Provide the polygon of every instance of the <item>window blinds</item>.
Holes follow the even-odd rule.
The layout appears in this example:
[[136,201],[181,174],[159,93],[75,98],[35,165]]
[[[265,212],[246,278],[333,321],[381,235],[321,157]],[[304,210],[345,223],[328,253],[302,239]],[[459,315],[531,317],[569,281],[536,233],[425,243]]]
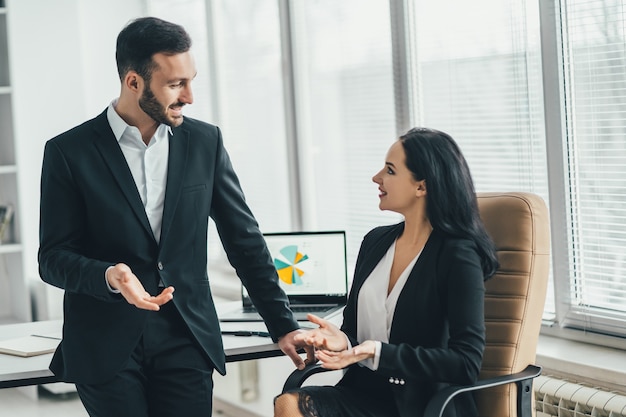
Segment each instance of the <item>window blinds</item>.
[[371,180],[372,176],[383,167],[387,150],[396,138],[395,128],[389,4],[387,0],[370,0],[365,8],[362,0],[318,0],[292,2],[292,33],[294,45],[295,89],[297,100],[298,139],[301,153],[304,203],[305,210],[311,210],[304,218],[306,227],[318,229],[343,229],[347,230],[349,262],[354,263],[363,235],[375,226],[400,220],[396,214],[380,213],[377,186]]
[[626,317],[626,208],[626,42],[625,26],[626,21],[624,0],[568,0],[561,2],[566,102],[570,203],[572,207],[570,219],[574,240],[571,244],[570,311],[565,324],[615,333],[623,331],[623,321]]
[[[517,0],[442,0],[435,2],[424,0],[413,0],[412,5],[415,22],[412,57],[416,65],[414,101],[419,103],[415,117],[419,124],[445,131],[455,138],[468,161],[477,192],[500,191],[525,191],[537,193],[549,204],[543,103],[542,74],[538,3],[533,1]],[[550,279],[544,317],[553,318],[555,311],[553,283]]]

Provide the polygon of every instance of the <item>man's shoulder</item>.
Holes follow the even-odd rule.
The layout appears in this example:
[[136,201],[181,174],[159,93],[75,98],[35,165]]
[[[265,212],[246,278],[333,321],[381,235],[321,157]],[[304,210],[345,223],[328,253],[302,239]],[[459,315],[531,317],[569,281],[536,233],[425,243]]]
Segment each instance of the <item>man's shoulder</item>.
[[206,135],[215,136],[220,134],[219,128],[215,125],[201,120],[185,116],[183,122],[179,127],[180,128],[188,131],[194,134],[199,134]]
[[87,134],[93,134],[94,130],[108,128],[110,131],[110,127],[106,118],[106,111],[93,118],[88,120],[61,133],[50,139],[49,141],[60,145],[65,143],[77,141],[83,141],[83,140]]

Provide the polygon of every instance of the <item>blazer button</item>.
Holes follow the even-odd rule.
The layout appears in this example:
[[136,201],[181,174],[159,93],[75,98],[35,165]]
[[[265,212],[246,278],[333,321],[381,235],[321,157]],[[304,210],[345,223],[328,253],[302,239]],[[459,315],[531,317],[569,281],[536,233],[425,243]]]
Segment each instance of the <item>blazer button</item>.
[[405,380],[401,379],[400,380],[400,385],[404,385],[405,384]]
[[389,378],[389,383],[394,383],[394,378],[392,377]]
[[158,270],[163,270],[163,266],[162,262],[158,262],[157,266]]

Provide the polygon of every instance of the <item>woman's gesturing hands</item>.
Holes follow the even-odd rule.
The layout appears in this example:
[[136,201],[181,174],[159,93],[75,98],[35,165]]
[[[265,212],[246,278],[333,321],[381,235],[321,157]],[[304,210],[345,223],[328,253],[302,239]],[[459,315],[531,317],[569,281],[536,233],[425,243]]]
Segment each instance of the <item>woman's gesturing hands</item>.
[[310,322],[318,325],[318,328],[297,334],[294,338],[300,341],[315,348],[315,356],[317,360],[321,362],[321,367],[329,369],[340,369],[365,359],[374,357],[375,353],[375,342],[368,340],[348,350],[349,345],[347,336],[335,325],[315,315],[310,314],[306,317]]
[[308,314],[307,318],[310,322],[318,325],[319,327],[299,334],[295,337],[308,345],[312,346],[316,349],[320,349],[334,351],[341,351],[347,349],[348,345],[348,340],[346,336],[338,327],[326,320],[312,314]]
[[318,350],[314,353],[323,368],[335,370],[344,368],[348,366],[366,359],[374,357],[375,353],[375,341],[368,340],[352,348],[338,352],[325,350]]

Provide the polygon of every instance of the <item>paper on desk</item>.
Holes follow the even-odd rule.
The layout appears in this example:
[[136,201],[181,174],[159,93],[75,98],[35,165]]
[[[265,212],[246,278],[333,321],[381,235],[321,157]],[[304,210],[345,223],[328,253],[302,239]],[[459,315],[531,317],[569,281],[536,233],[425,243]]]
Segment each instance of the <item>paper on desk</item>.
[[12,339],[0,341],[0,353],[23,357],[27,357],[45,354],[54,352],[61,339],[31,335]]

